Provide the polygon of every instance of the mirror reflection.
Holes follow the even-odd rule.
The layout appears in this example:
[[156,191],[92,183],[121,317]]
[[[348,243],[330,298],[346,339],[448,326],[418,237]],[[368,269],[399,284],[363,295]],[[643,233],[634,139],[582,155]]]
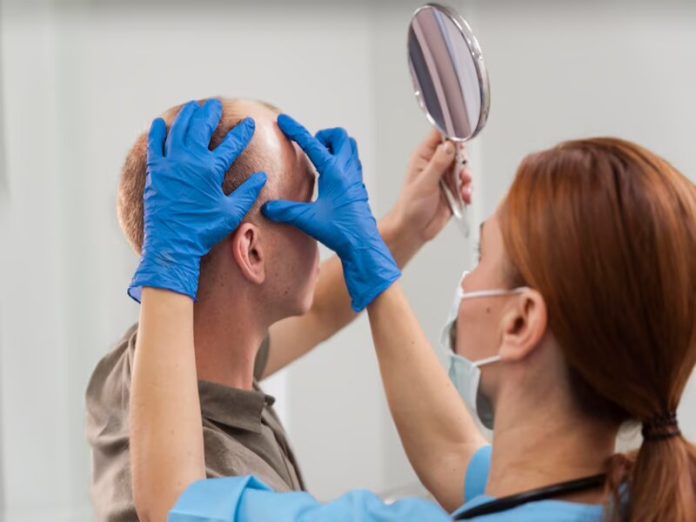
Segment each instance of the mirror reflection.
[[409,64],[418,100],[431,121],[447,138],[464,142],[474,137],[482,128],[486,120],[488,109],[488,82],[479,48],[465,21],[455,13],[441,6],[427,5],[417,11],[410,25],[408,39]]

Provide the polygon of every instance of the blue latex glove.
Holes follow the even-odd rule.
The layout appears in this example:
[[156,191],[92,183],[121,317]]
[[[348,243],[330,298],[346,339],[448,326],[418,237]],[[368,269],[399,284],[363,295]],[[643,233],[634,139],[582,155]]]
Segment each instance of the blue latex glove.
[[149,134],[147,172],[144,196],[144,241],[142,258],[128,290],[129,296],[140,302],[143,287],[162,288],[196,298],[201,260],[213,247],[237,228],[256,201],[267,180],[265,173],[256,173],[229,196],[225,195],[222,188],[225,174],[236,159],[245,150],[254,135],[255,122],[248,118],[231,130],[221,144],[213,151],[209,150],[209,142],[222,116],[222,104],[217,100],[210,100],[202,107],[196,102],[190,102],[181,110],[168,135],[165,122],[160,118],[154,120]]
[[268,202],[262,209],[265,216],[273,221],[295,226],[336,252],[342,262],[346,284],[352,300],[352,307],[357,312],[361,311],[400,277],[401,273],[379,232],[368,202],[368,196],[362,177],[362,168],[355,141],[341,128],[322,130],[314,137],[301,125],[287,115],[279,115],[278,124],[287,137],[297,142],[313,163],[319,173],[319,193],[316,203],[302,203],[283,201]]

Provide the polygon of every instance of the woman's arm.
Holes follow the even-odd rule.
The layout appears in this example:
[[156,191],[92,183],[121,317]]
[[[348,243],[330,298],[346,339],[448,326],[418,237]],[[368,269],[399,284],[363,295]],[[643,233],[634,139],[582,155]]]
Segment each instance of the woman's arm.
[[447,375],[414,316],[400,285],[396,283],[368,306],[368,313],[381,373],[390,409],[408,457],[420,479],[441,505],[451,512],[463,504],[465,475],[470,459],[486,442]]
[[130,412],[132,473],[134,498],[140,521],[165,521],[169,512],[185,489],[192,483],[205,477],[202,425],[198,392],[193,339],[193,300],[188,296],[153,288],[144,288],[133,368]]
[[[439,182],[443,175],[451,169],[454,155],[445,153],[437,147],[443,142],[439,132],[432,130],[425,140],[415,149],[408,167],[406,181],[396,205],[378,224],[379,231],[398,266],[402,270],[422,247],[442,231],[451,218],[451,212],[439,189]],[[313,305],[306,314],[281,320],[270,328],[270,350],[263,377],[267,377],[304,355],[348,325],[358,316],[351,308],[351,299],[346,286],[339,257],[333,257],[322,264],[314,295]],[[469,186],[471,179],[470,171],[465,170],[459,173],[463,187]],[[471,195],[463,194],[465,199]]]
[[250,142],[254,133],[254,121],[248,119],[237,125],[217,148],[209,150],[210,137],[221,119],[222,105],[218,100],[210,100],[201,107],[196,101],[184,105],[169,132],[162,118],[154,120],[149,134],[147,172],[144,194],[144,221],[145,237],[142,258],[129,288],[129,295],[142,303],[132,379],[130,402],[130,432],[132,484],[136,509],[141,520],[164,522],[177,499],[190,484],[205,477],[204,449],[194,350],[193,321],[193,301],[197,293],[201,258],[215,245],[235,230],[255,203],[266,181],[265,174],[255,174],[229,196],[222,189],[225,173]]
[[[319,197],[315,203],[269,202],[264,209],[265,215],[273,220],[295,226],[311,235],[336,252],[342,263],[345,280],[355,312],[369,306],[370,320],[388,400],[398,428],[412,464],[427,487],[445,507],[453,509],[463,502],[466,467],[473,453],[484,444],[484,440],[429,345],[396,282],[400,275],[397,263],[382,239],[369,205],[369,200],[362,178],[362,168],[355,142],[343,129],[323,130],[314,137],[301,125],[288,117],[279,117],[279,127],[303,148],[319,172]],[[442,169],[432,164],[449,165],[454,155],[454,148],[450,142],[438,146],[433,158],[420,175],[427,179],[430,197],[441,198],[438,185]]]

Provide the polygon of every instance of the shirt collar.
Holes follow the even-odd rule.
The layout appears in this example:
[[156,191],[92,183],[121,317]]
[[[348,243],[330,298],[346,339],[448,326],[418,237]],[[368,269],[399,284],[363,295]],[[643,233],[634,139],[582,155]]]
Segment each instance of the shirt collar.
[[264,394],[254,381],[254,390],[242,390],[207,381],[200,380],[198,384],[201,407],[203,417],[214,422],[233,428],[260,433],[262,425],[262,415],[266,407],[272,406],[275,401],[274,397]]

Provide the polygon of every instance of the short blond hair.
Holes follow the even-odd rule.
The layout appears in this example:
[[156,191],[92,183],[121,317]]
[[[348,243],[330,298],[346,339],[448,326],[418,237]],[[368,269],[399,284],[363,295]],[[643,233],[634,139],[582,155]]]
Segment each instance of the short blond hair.
[[[126,157],[121,173],[117,204],[117,213],[120,226],[132,248],[140,255],[142,251],[144,236],[144,203],[143,199],[147,170],[147,149],[148,135],[145,131],[136,140]],[[252,143],[236,161],[225,175],[223,190],[228,195],[259,169],[263,152]],[[217,147],[228,133],[233,128],[244,119],[245,115],[240,112],[238,105],[245,100],[219,98],[223,105],[223,112],[220,122],[211,139],[211,149]],[[164,112],[162,116],[169,128],[183,106],[182,104],[171,108]],[[281,113],[278,108],[266,102],[252,101],[277,113]]]

